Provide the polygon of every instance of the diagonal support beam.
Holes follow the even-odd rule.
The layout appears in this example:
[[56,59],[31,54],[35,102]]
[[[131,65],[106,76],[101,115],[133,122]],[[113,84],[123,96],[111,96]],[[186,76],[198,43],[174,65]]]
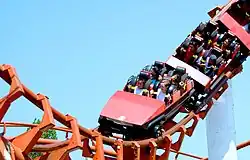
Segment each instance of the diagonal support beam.
[[82,148],[82,146],[80,134],[79,129],[77,124],[77,120],[69,115],[66,115],[68,123],[69,122],[72,129],[72,136],[68,145],[59,149],[52,151],[49,155],[47,159],[48,160],[65,160],[66,157],[67,159],[68,154],[73,151],[78,149]]
[[0,120],[1,122],[3,118],[7,112],[9,108],[11,103],[23,95],[24,92],[20,81],[17,76],[17,74],[14,68],[8,65],[1,65],[0,68],[0,77],[9,81],[10,87],[9,93],[4,97],[2,98],[0,98]]
[[35,144],[36,144],[38,140],[41,136],[43,132],[43,131],[47,131],[47,130],[52,128],[55,126],[52,112],[48,99],[48,98],[43,95],[39,94],[38,93],[37,99],[42,105],[44,110],[44,114],[42,120],[42,121],[38,126],[31,129],[23,134],[19,135],[20,136],[15,137],[12,143],[21,149],[24,154],[28,154],[32,149]]

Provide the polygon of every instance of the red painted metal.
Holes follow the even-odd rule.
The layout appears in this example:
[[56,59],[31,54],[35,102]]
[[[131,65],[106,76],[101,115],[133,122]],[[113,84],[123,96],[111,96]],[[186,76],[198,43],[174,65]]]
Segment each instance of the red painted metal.
[[119,91],[117,91],[110,99],[105,106],[101,113],[101,116],[107,117],[115,120],[120,121],[126,122],[131,124],[142,125],[147,122],[149,121],[160,113],[161,113],[166,109],[165,104],[165,103],[152,98],[138,95],[127,92]]
[[219,22],[220,21],[224,24],[225,24],[228,29],[241,40],[244,45],[250,50],[250,34],[247,33],[243,28],[243,26],[242,26],[227,13],[225,13],[219,18]]
[[[10,90],[4,97],[0,98],[0,120],[3,131],[0,135],[0,159],[4,160],[7,155],[13,160],[29,160],[28,154],[33,151],[42,153],[42,155],[35,160],[71,160],[69,153],[78,149],[82,149],[82,156],[87,157],[91,157],[97,160],[134,160],[164,160],[169,159],[170,152],[176,153],[175,159],[179,155],[183,155],[198,159],[203,159],[200,157],[181,152],[180,149],[186,135],[192,136],[199,120],[205,118],[209,110],[214,106],[211,100],[207,102],[207,108],[198,113],[188,112],[182,107],[181,112],[186,115],[183,119],[178,121],[172,120],[167,121],[164,125],[166,132],[160,137],[156,138],[152,138],[136,141],[124,141],[116,137],[105,137],[95,130],[86,129],[78,124],[76,118],[69,115],[65,115],[56,110],[50,104],[47,96],[40,94],[35,94],[20,81],[14,68],[10,65],[0,65],[0,77],[10,85]],[[121,115],[125,116],[125,122],[141,125],[149,121],[160,113],[165,111],[166,107],[163,103],[153,99],[118,91],[108,102],[101,115],[110,117],[119,121]],[[23,96],[44,112],[41,124],[31,124],[16,122],[1,122],[14,101],[21,97]],[[250,40],[249,36],[235,20],[226,12],[232,3],[238,0],[232,0],[227,5],[213,9],[209,14],[214,21],[219,20],[224,24],[250,49]],[[166,63],[174,67],[179,66],[186,67],[188,72],[196,81],[200,82],[203,86],[207,86],[212,81],[208,77],[184,63],[174,57],[170,57]],[[40,138],[43,132],[49,129],[53,129],[62,131],[66,133],[71,133],[72,136],[63,140],[50,140]],[[4,137],[8,127],[31,127],[30,130],[14,137]],[[239,67],[227,72],[227,68],[223,69],[220,74],[225,75],[230,79],[242,71],[243,68],[241,64]],[[216,92],[213,97],[217,100],[228,87],[227,82],[221,86],[220,90]],[[185,93],[176,92],[173,96],[174,102],[178,101]],[[250,145],[250,140],[238,145],[237,150]],[[175,142],[172,141],[172,136],[179,133],[179,139]],[[189,92],[193,88],[193,84],[190,80],[187,87]],[[55,119],[65,126],[59,127],[55,125]],[[164,154],[157,155],[158,148],[164,150]],[[192,125],[188,127],[187,124],[192,121]],[[131,110],[137,112],[135,116]],[[111,149],[106,149],[106,146],[110,146]],[[221,12],[216,14],[217,9]]]
[[169,108],[174,108],[178,104],[179,104],[181,100],[188,96],[189,93],[193,87],[194,86],[193,81],[187,81],[187,87],[186,91],[182,94],[179,90],[173,94],[173,99],[172,103],[166,106],[164,102],[148,97],[138,95],[122,91],[118,91],[113,95],[105,106],[101,113],[101,116],[109,118],[118,123],[126,125],[126,124],[130,125],[133,124],[141,126],[158,116],[164,112]]

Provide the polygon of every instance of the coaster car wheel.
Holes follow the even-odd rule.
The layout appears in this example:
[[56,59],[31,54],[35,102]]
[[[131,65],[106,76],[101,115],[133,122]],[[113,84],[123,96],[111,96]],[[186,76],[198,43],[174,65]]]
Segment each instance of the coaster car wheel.
[[157,138],[163,135],[165,131],[162,127],[161,125],[156,125],[153,130],[154,134],[154,137]]

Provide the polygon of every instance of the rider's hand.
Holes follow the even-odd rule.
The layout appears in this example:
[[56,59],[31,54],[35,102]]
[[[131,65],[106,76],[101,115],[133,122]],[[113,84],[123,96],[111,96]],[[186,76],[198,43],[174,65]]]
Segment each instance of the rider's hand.
[[162,76],[160,75],[159,74],[158,80],[161,81],[162,80]]
[[150,94],[153,95],[154,94],[154,90],[150,90]]

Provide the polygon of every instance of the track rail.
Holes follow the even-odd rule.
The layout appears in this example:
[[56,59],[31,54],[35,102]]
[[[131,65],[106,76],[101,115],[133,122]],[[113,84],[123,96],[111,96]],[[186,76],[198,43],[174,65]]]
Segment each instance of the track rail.
[[[183,119],[179,120],[169,120],[164,126],[165,132],[161,137],[135,141],[124,141],[118,138],[110,138],[102,135],[94,129],[92,130],[85,128],[77,123],[77,119],[70,115],[65,115],[60,112],[51,106],[48,97],[40,93],[36,94],[33,92],[21,82],[16,72],[15,68],[10,65],[4,64],[0,66],[0,76],[4,81],[10,85],[9,93],[0,99],[0,117],[1,125],[4,129],[2,134],[0,136],[0,159],[3,159],[6,148],[11,148],[7,151],[13,160],[24,160],[29,159],[28,154],[33,151],[39,152],[43,153],[41,157],[35,158],[38,160],[66,160],[70,159],[69,154],[71,152],[78,149],[82,150],[82,157],[91,157],[97,160],[113,159],[122,160],[165,160],[169,158],[170,152],[176,153],[175,158],[179,155],[183,155],[195,158],[196,159],[204,159],[204,158],[180,152],[181,146],[185,136],[192,136],[199,120],[205,118],[207,113],[213,105],[212,99],[206,102],[205,109],[200,111],[197,113],[192,112],[188,113],[184,110],[179,112],[185,115]],[[30,124],[11,122],[1,122],[13,102],[21,97],[24,97],[31,102],[43,112],[43,117],[40,124]],[[66,133],[72,133],[71,137],[64,140],[51,140],[41,139],[42,132],[49,129],[53,129],[62,131]],[[14,137],[5,137],[6,127],[31,127],[32,129]],[[221,83],[210,96],[218,99],[228,87],[226,83]],[[240,67],[232,71],[228,71],[224,76],[224,82],[233,77],[242,71],[242,65]],[[54,124],[56,120],[65,126],[63,127],[58,127]],[[249,141],[238,146],[239,149],[250,144]],[[163,149],[164,153],[160,155],[157,155],[157,149]],[[177,141],[173,141],[172,136],[179,134]],[[109,146],[113,149],[105,149],[105,146]],[[223,12],[225,8],[218,7]],[[211,11],[209,15],[214,15]],[[222,88],[222,92],[218,90]]]

